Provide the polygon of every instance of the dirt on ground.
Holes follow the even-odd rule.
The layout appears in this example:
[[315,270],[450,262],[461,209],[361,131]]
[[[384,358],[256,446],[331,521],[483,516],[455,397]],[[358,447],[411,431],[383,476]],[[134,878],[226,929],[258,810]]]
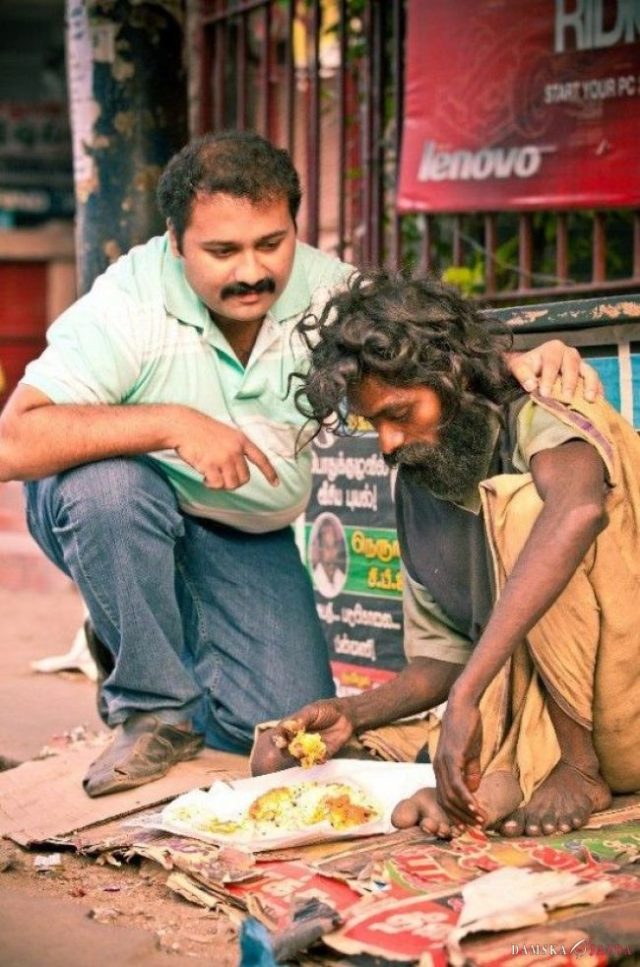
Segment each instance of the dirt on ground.
[[12,891],[39,897],[43,896],[70,899],[85,911],[90,919],[98,923],[143,929],[155,935],[157,949],[166,953],[207,959],[218,967],[234,967],[238,962],[237,931],[226,915],[201,908],[187,902],[166,887],[167,871],[151,861],[142,858],[116,866],[70,852],[24,850],[6,840],[0,840],[0,892]]

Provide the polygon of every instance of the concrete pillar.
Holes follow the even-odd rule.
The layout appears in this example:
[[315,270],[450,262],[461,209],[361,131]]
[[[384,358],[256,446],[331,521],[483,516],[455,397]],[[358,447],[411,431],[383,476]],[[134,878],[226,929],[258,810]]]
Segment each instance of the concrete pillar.
[[159,175],[170,156],[188,139],[187,108],[187,83],[184,53],[185,0],[67,0],[67,52],[76,200],[76,247],[79,294],[84,293],[107,265],[130,248],[165,230],[155,205],[155,189]]

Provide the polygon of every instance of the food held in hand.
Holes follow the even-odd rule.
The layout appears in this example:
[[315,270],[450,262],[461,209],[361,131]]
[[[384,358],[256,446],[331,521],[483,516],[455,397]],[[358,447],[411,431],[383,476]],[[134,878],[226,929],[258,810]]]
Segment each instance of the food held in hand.
[[325,762],[327,758],[327,748],[321,736],[317,733],[309,733],[303,730],[296,732],[295,736],[288,745],[288,750],[291,755],[300,760],[300,763],[303,768],[308,768]]

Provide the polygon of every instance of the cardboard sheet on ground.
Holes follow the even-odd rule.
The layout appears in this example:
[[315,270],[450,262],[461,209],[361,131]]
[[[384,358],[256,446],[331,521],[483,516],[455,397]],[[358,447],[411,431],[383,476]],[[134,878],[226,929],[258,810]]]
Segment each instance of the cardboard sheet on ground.
[[[194,790],[179,797],[165,807],[156,822],[159,829],[211,843],[242,845],[246,849],[257,852],[337,839],[344,839],[392,832],[391,815],[399,801],[410,796],[420,788],[436,785],[431,765],[341,760],[337,759],[309,769],[296,767],[270,775],[230,781],[216,781],[209,791]],[[267,828],[244,823],[250,805],[266,792],[283,787],[294,787],[301,783],[321,784],[334,783],[343,784],[364,795],[376,808],[376,817],[367,823],[336,829],[326,820],[293,829],[275,825]],[[244,828],[226,832],[216,830],[220,823],[242,824]]]
[[100,750],[84,747],[40,760],[30,761],[0,774],[0,834],[23,846],[53,841],[71,832],[166,801],[194,787],[208,787],[216,778],[242,775],[248,773],[248,761],[244,757],[206,749],[194,760],[177,764],[167,776],[139,788],[95,799],[88,798],[82,787],[82,780],[90,763],[95,759]]

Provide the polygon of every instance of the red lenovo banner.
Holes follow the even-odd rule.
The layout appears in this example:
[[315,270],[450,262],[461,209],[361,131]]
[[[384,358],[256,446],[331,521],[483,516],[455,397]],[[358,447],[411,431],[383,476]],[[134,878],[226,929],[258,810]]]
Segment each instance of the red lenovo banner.
[[406,96],[398,204],[399,210],[447,212],[481,210],[639,206],[640,200],[640,0],[408,0]]

